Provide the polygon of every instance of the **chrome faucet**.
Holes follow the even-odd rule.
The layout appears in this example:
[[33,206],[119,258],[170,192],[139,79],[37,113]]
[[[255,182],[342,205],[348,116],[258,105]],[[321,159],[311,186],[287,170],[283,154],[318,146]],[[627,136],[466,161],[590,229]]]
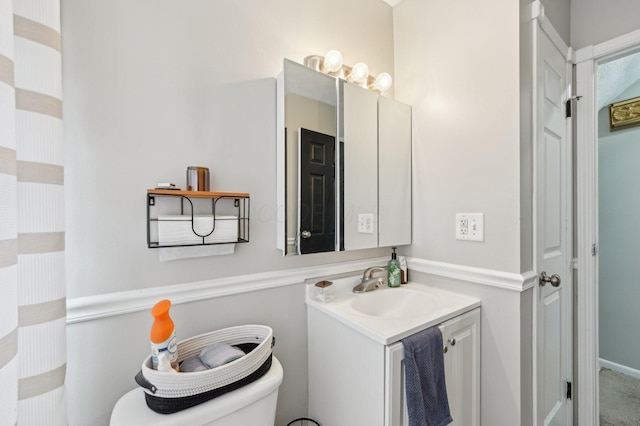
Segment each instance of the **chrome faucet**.
[[352,291],[355,293],[362,293],[378,289],[382,286],[384,286],[386,278],[383,276],[374,277],[373,275],[377,272],[386,272],[386,267],[377,266],[373,266],[366,269],[363,274],[361,281],[358,285],[354,287]]

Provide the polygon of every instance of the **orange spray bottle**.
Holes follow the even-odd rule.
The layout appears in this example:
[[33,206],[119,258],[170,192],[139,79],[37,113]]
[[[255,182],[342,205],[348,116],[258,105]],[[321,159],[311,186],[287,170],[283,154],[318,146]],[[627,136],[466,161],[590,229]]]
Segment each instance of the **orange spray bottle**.
[[159,353],[164,352],[169,360],[172,367],[177,371],[178,367],[177,339],[176,339],[174,322],[169,315],[169,310],[171,306],[170,300],[164,299],[155,304],[151,311],[154,321],[151,328],[150,337],[152,353],[152,361],[154,369],[158,369],[158,357]]

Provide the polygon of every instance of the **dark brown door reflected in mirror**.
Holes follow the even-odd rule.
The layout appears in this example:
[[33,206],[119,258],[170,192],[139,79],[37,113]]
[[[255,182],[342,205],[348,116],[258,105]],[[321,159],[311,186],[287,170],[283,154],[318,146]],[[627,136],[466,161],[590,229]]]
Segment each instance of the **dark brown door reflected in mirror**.
[[299,238],[300,252],[304,254],[331,251],[335,250],[335,157],[334,153],[335,137],[301,128],[299,132],[300,142],[300,221]]

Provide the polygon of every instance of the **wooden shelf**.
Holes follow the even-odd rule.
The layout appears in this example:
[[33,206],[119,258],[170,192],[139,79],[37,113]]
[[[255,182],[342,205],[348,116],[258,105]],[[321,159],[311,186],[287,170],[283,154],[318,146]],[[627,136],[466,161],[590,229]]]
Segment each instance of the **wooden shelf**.
[[150,195],[168,195],[183,196],[191,198],[212,198],[233,197],[246,198],[250,196],[250,193],[223,192],[194,191],[177,190],[158,189],[148,189],[147,192]]

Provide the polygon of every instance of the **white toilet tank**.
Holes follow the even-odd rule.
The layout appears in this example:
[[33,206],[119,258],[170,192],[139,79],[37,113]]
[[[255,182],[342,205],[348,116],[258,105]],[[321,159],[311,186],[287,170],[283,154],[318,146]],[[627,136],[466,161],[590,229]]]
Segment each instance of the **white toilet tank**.
[[218,426],[237,426],[241,425],[262,426],[274,426],[278,392],[283,377],[283,369],[277,358],[273,356],[270,370],[263,376],[254,382],[206,402],[173,414],[160,414],[153,411],[146,406],[143,388],[137,388],[122,396],[116,404],[111,415],[110,426],[138,426],[143,425],[166,426],[182,426],[186,425],[199,426],[207,425]]

